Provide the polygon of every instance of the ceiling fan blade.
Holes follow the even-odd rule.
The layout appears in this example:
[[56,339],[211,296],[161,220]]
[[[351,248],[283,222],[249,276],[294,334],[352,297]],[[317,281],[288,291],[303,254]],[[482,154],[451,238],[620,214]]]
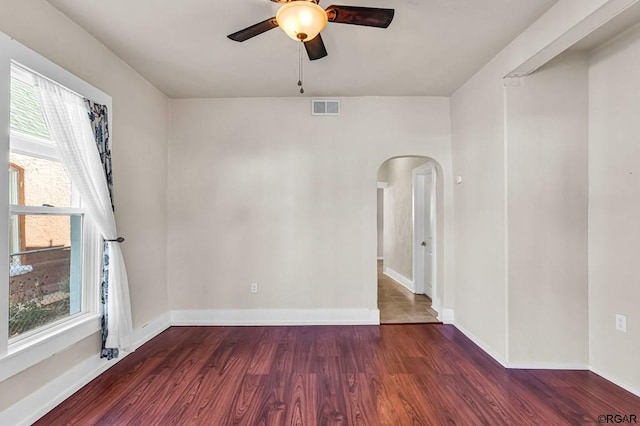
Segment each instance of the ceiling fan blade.
[[326,10],[329,22],[385,28],[389,26],[393,19],[394,15],[394,9],[390,9],[362,7],[331,5]]
[[315,38],[311,40],[304,43],[308,56],[311,61],[319,59],[327,56],[327,52],[324,43],[320,34],[318,34]]
[[278,27],[275,17],[273,17],[266,20],[248,27],[237,32],[226,36],[230,39],[238,42],[242,42],[254,37],[274,28]]

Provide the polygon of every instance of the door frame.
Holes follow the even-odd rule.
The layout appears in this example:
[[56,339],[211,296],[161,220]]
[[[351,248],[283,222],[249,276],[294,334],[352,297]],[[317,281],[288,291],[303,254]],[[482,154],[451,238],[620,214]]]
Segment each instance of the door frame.
[[[438,299],[437,282],[437,257],[438,249],[437,226],[437,173],[434,161],[430,161],[412,170],[413,193],[412,196],[412,211],[413,239],[412,243],[413,265],[413,277],[415,293],[422,294],[426,294],[424,274],[425,256],[418,256],[421,237],[418,233],[420,228],[417,225],[418,221],[426,222],[427,217],[430,217],[429,223],[432,239],[432,251],[431,280],[432,294],[428,296],[431,297],[434,309]],[[431,173],[432,179],[430,191],[430,212],[424,212],[424,204],[419,201],[421,197],[424,198],[424,176]]]

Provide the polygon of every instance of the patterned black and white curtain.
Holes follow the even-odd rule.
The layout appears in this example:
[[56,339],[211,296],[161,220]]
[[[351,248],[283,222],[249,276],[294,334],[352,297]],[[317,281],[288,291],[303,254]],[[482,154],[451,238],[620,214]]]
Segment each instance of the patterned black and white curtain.
[[[109,133],[108,114],[107,107],[93,102],[91,100],[85,99],[92,128],[102,165],[104,170],[111,202],[111,207],[114,211],[113,198],[113,185],[112,172],[111,149],[111,142]],[[102,276],[100,289],[101,311],[102,316],[101,321],[101,331],[102,337],[101,358],[113,359],[119,357],[119,352],[118,348],[107,348],[107,341],[109,330],[108,326],[109,322],[109,256],[109,245],[104,241],[103,248],[103,255]]]

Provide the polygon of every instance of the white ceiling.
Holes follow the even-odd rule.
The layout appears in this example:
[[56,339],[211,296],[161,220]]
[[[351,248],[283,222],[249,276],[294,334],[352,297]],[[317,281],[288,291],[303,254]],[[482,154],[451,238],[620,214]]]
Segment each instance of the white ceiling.
[[[243,43],[228,40],[226,35],[275,15],[278,5],[267,0],[117,0],[101,1],[47,0],[53,5],[87,30],[162,91],[173,98],[298,96],[298,45],[277,28]],[[387,30],[330,23],[322,34],[329,56],[313,62],[304,61],[304,87],[308,96],[364,96],[387,95],[410,96],[449,96],[483,65],[558,0],[385,0],[322,0],[320,4],[325,7],[331,4],[395,8],[395,19]]]

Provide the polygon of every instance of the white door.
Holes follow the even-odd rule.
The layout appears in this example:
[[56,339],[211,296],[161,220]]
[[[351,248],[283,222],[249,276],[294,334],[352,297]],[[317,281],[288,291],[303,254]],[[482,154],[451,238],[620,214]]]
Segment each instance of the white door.
[[436,248],[435,227],[436,220],[435,171],[432,164],[426,164],[413,170],[414,191],[413,195],[414,205],[414,241],[413,254],[414,266],[413,270],[415,293],[425,294],[433,299],[436,292],[434,285]]
[[433,237],[432,233],[433,225],[432,220],[433,216],[432,211],[432,199],[433,175],[431,171],[423,175],[424,183],[424,190],[422,195],[424,198],[423,204],[424,208],[424,212],[422,220],[424,220],[423,233],[421,244],[422,254],[424,260],[423,265],[424,293],[430,297],[433,297],[432,280],[433,248]]

